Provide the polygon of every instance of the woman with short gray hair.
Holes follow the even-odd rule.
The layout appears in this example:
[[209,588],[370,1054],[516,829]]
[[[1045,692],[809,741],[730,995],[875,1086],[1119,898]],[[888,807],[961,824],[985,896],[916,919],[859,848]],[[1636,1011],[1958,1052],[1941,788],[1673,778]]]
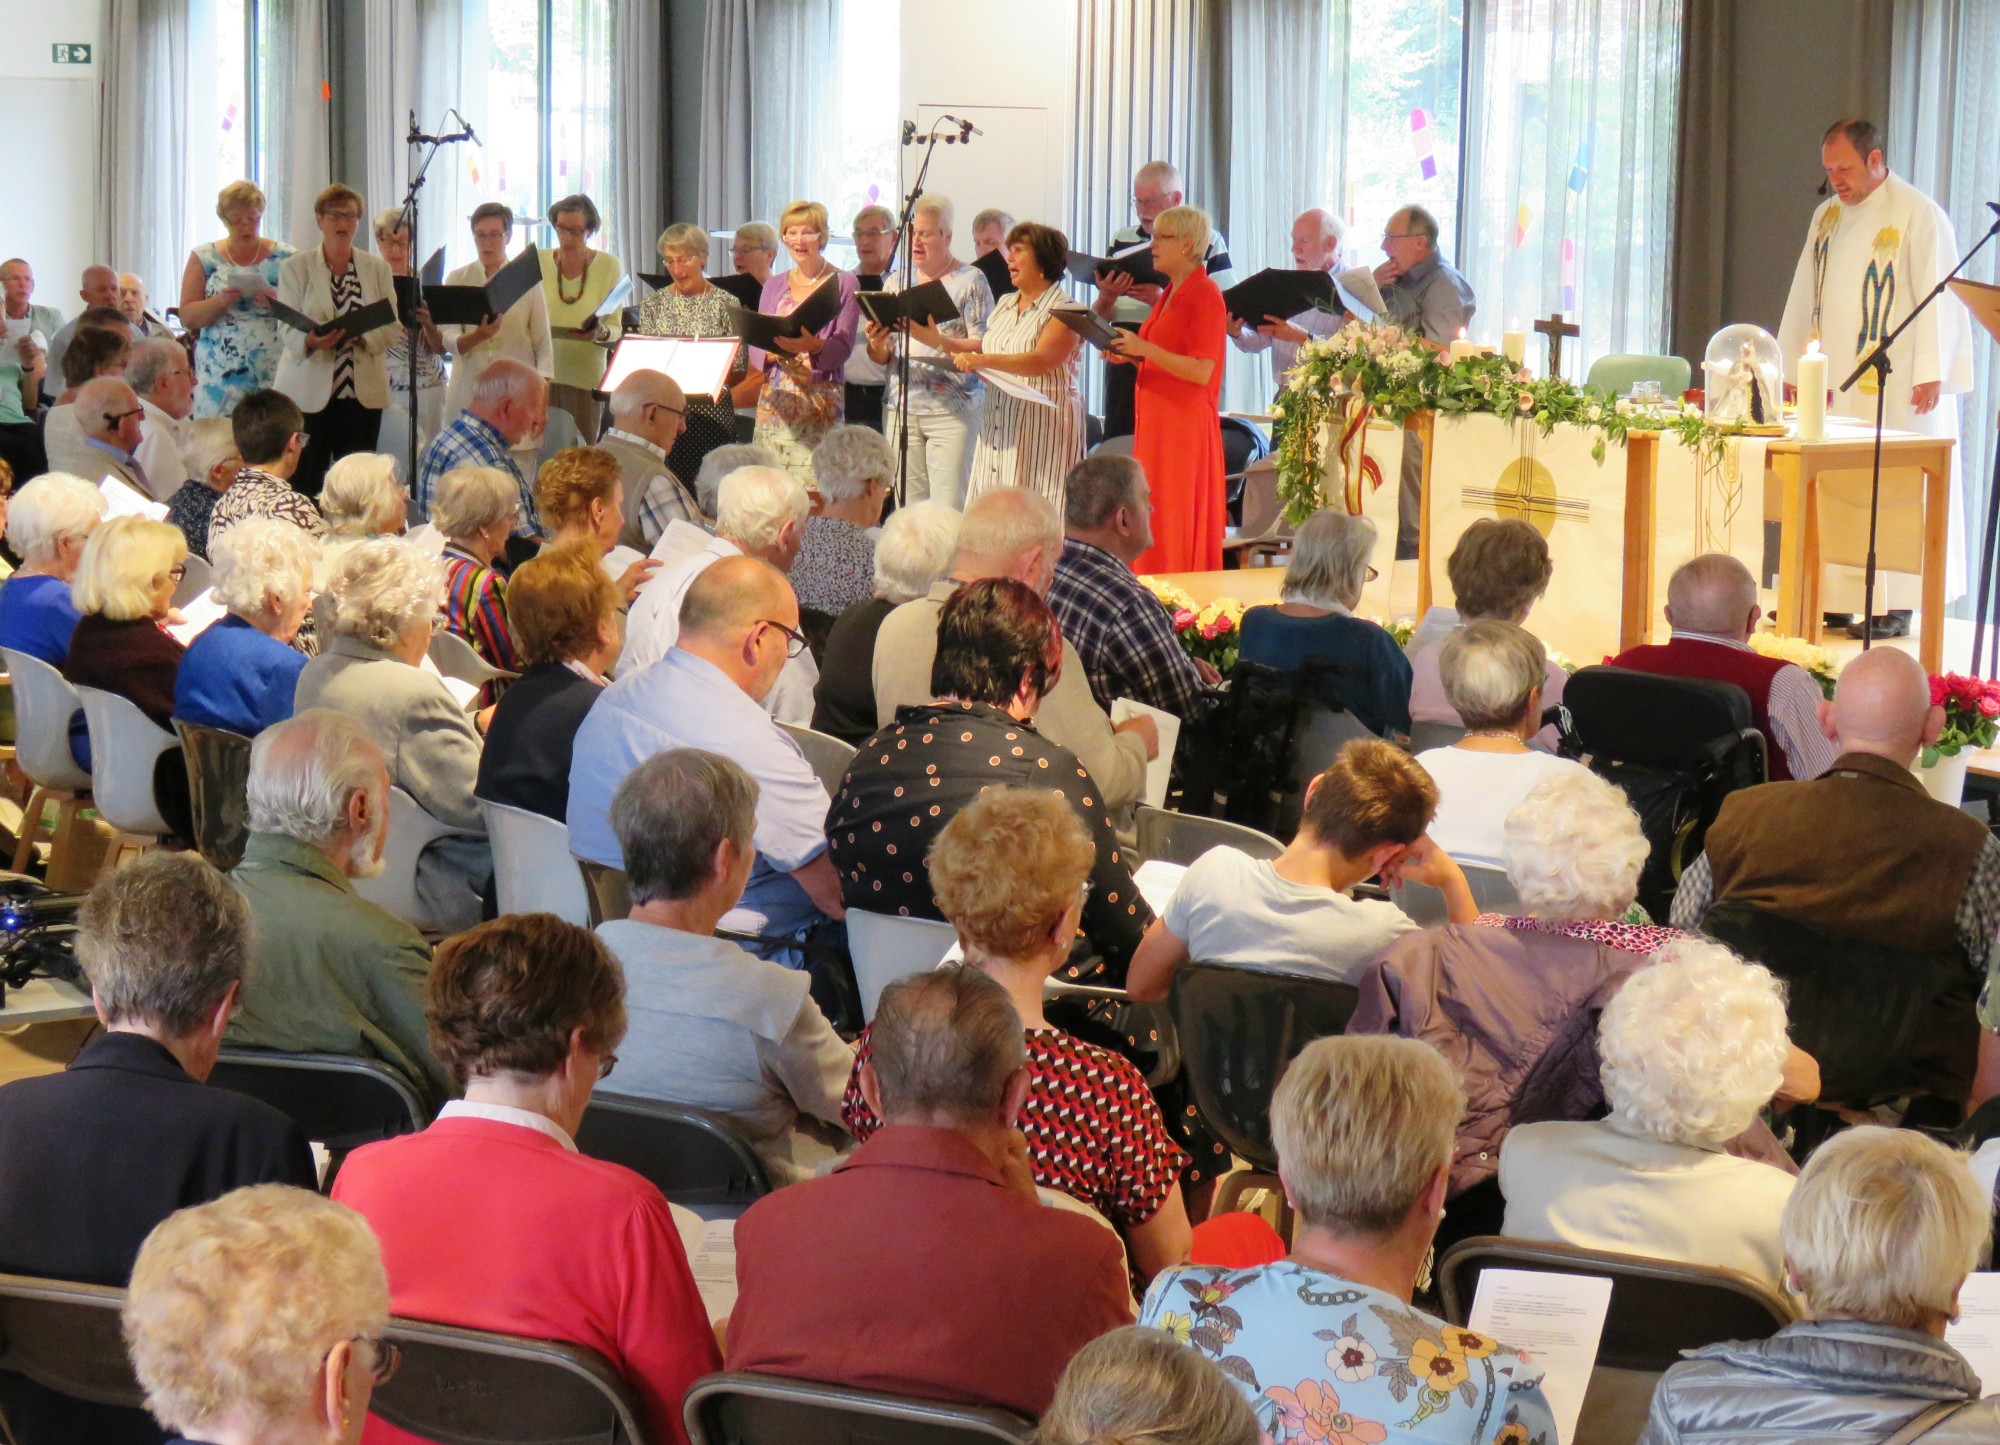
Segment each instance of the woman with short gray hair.
[[813,452],[814,489],[823,506],[806,520],[798,557],[788,575],[801,608],[834,617],[872,593],[874,554],[883,510],[895,478],[896,458],[880,432],[864,426],[839,425],[828,432]]
[[2000,1439],[2000,1395],[1982,1395],[1982,1382],[1966,1359],[1942,1337],[1959,1312],[1959,1292],[1969,1273],[1982,1265],[1991,1239],[1993,1200],[1959,1153],[1916,1131],[1869,1125],[1851,1129],[1822,1144],[1803,1168],[1785,1208],[1780,1229],[1789,1283],[1803,1298],[1806,1316],[1766,1339],[1711,1344],[1671,1367],[1658,1383],[1641,1445],[1743,1440],[1798,1445],[1830,1440],[1877,1441],[1921,1438],[1925,1445],[1968,1445]]
[[627,982],[628,1031],[621,1052],[620,1091],[707,1109],[727,1117],[747,1138],[780,1186],[807,1178],[853,1143],[841,1121],[841,1104],[854,1057],[811,996],[808,975],[759,958],[714,932],[740,896],[754,848],[758,784],[733,760],[697,749],[674,749],[654,755],[631,772],[613,799],[609,818],[622,850],[633,903],[629,918],[606,920],[596,931],[623,966]]
[[327,533],[322,542],[322,561],[329,566],[354,544],[371,536],[403,534],[407,523],[408,496],[398,477],[396,458],[380,453],[354,453],[335,462],[328,470],[319,502],[327,524]]
[[203,631],[189,647],[175,678],[175,719],[251,737],[292,715],[296,683],[307,662],[305,655],[290,645],[301,627],[311,596],[316,542],[300,529],[280,519],[259,517],[241,522],[217,540],[213,553],[212,599],[229,611]]
[[1583,770],[1581,764],[1532,749],[1528,741],[1541,726],[1541,692],[1547,653],[1539,640],[1514,623],[1486,619],[1466,624],[1451,635],[1441,651],[1440,668],[1446,695],[1469,729],[1455,744],[1422,752],[1417,757],[1439,787],[1439,806],[1430,831],[1432,839],[1458,861],[1495,869],[1505,867],[1504,825],[1510,814],[1540,785],[1551,778]]
[[[465,638],[489,664],[506,672],[520,671],[517,648],[506,618],[505,580],[495,566],[520,520],[518,485],[513,477],[496,467],[468,465],[454,468],[441,478],[431,505],[430,520],[446,541],[441,556],[445,582],[443,628]],[[482,690],[481,703],[494,701],[504,684],[495,679]]]
[[493,871],[483,816],[474,795],[483,731],[492,709],[483,710],[476,721],[448,691],[441,677],[423,667],[443,594],[442,565],[401,538],[377,538],[356,545],[335,565],[325,585],[332,602],[331,636],[300,675],[295,697],[296,710],[323,707],[350,714],[367,726],[390,761],[392,781],[432,818],[455,831],[430,843],[419,858],[415,887],[425,915],[447,933],[479,921],[482,893]]
[[[736,336],[731,312],[738,298],[706,278],[705,269],[709,255],[709,236],[700,226],[683,222],[668,226],[658,238],[658,250],[670,284],[652,291],[641,305],[636,335],[699,339],[730,339]],[[736,407],[753,405],[762,379],[749,373],[748,348],[740,347],[726,379],[728,388],[722,398],[700,395],[685,397],[684,429],[667,453],[667,465],[676,478],[694,478],[715,449],[734,444]],[[712,497],[701,501],[705,515],[714,516]],[[754,297],[745,303],[754,309]]]
[[820,681],[816,689],[813,728],[857,745],[876,730],[876,704],[871,673],[878,634],[885,619],[898,605],[925,596],[950,568],[958,544],[961,514],[939,501],[918,501],[899,508],[882,527],[874,549],[874,596],[849,606],[834,623],[826,641]]
[[60,668],[81,615],[72,602],[70,584],[81,562],[86,541],[103,519],[106,504],[103,490],[85,480],[65,473],[51,473],[32,479],[9,496],[4,534],[23,565],[0,588],[0,647],[14,648]]
[[[1379,624],[1353,615],[1365,584],[1374,574],[1369,562],[1377,534],[1373,521],[1328,508],[1313,515],[1298,530],[1278,605],[1250,607],[1241,622],[1240,659],[1295,676],[1304,673],[1308,692],[1334,711],[1348,711],[1373,733],[1388,737],[1409,732],[1410,665],[1392,636]],[[1338,671],[1315,671],[1322,662]]]

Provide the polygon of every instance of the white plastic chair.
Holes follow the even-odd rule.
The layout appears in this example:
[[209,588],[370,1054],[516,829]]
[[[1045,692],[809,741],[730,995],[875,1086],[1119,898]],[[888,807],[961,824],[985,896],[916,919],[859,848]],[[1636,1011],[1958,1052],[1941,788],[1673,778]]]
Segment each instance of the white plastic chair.
[[385,841],[382,872],[374,878],[352,880],[357,894],[424,932],[442,932],[445,925],[430,917],[419,899],[416,870],[423,851],[434,841],[461,833],[428,814],[405,790],[392,785],[388,792],[388,835]]
[[850,908],[846,913],[847,937],[865,1020],[872,1021],[883,989],[894,980],[935,968],[957,941],[956,931],[948,922],[880,914]]
[[[1474,899],[1482,912],[1513,914],[1521,912],[1521,903],[1504,869],[1461,861],[1460,866],[1466,877]],[[1438,890],[1423,884],[1405,883],[1390,891],[1390,899],[1414,921],[1427,927],[1447,923],[1444,895]]]
[[797,743],[806,760],[825,786],[830,797],[836,795],[857,750],[854,746],[840,739],[808,727],[780,721],[777,725]]
[[172,599],[172,606],[182,607],[199,597],[210,589],[212,582],[212,569],[209,563],[201,557],[191,552],[183,559],[184,575],[176,586]]
[[481,656],[465,638],[454,632],[438,631],[433,634],[428,649],[429,656],[443,676],[479,686],[496,679],[515,679],[518,673],[496,667]]
[[569,850],[569,831],[566,824],[520,808],[481,799],[479,807],[485,818],[493,855],[498,908],[502,914],[548,912],[584,928],[590,926],[588,897],[582,874]]
[[25,872],[32,859],[42,813],[49,802],[58,803],[57,821],[50,835],[50,869],[56,872],[59,856],[65,859],[73,846],[79,814],[91,801],[91,776],[76,764],[69,749],[69,722],[81,706],[75,690],[54,667],[20,650],[0,649],[12,681],[16,726],[16,761],[32,784],[12,865],[14,872]]
[[160,838],[173,830],[159,812],[154,793],[154,762],[163,753],[180,747],[174,734],[157,726],[130,700],[105,690],[79,686],[74,689],[84,711],[91,743],[93,795],[98,812],[117,833],[104,854],[103,873],[110,873],[129,850],[143,852],[158,845]]

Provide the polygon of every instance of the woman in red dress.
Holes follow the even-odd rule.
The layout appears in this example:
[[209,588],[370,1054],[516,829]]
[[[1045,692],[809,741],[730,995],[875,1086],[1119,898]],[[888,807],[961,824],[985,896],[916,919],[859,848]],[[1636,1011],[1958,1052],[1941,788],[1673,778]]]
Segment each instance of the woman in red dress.
[[1220,570],[1225,521],[1224,462],[1218,416],[1227,318],[1221,292],[1202,266],[1212,229],[1208,216],[1196,207],[1176,206],[1159,214],[1152,225],[1152,264],[1170,280],[1167,289],[1136,335],[1123,334],[1112,350],[1138,368],[1133,454],[1145,470],[1154,500],[1153,544],[1133,565],[1141,573]]

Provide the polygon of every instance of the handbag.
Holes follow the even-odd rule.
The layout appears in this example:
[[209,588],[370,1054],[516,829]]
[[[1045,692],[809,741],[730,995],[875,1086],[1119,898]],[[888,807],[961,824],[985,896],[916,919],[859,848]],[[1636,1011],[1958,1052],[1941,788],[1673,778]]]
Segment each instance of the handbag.
[[1944,1423],[1974,1402],[1970,1401],[1947,1401],[1936,1403],[1920,1413],[1885,1441],[1883,1445],[1906,1445],[1927,1435],[1937,1426]]

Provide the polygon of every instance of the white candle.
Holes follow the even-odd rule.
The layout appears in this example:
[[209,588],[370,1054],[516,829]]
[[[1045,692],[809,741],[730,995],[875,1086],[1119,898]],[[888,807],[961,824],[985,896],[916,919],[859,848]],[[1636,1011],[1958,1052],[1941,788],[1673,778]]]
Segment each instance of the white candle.
[[1449,362],[1455,363],[1477,353],[1476,349],[1466,338],[1466,330],[1462,327],[1456,338],[1449,344],[1448,357]]
[[1501,353],[1506,360],[1518,367],[1524,364],[1526,345],[1525,333],[1520,330],[1509,329],[1503,332],[1501,344]]
[[1816,340],[1810,342],[1798,365],[1796,430],[1799,441],[1812,442],[1824,440],[1827,397],[1827,359]]

